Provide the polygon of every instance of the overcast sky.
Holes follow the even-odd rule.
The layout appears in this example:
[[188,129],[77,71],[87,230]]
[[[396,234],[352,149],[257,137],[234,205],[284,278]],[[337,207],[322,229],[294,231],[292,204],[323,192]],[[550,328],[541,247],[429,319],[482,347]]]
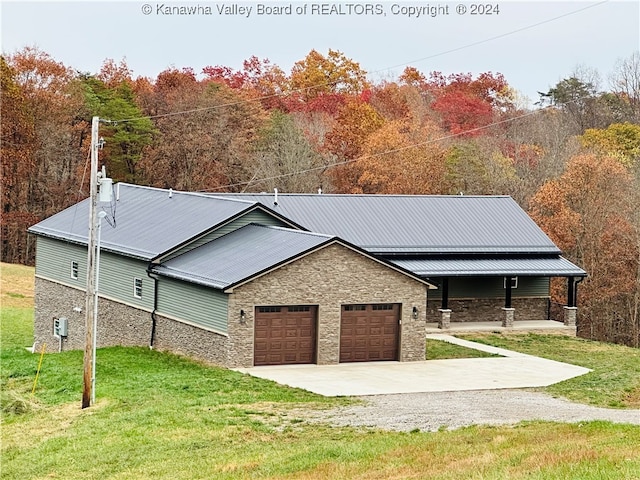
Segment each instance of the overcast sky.
[[[582,1],[504,1],[491,3],[491,8],[480,8],[469,2],[360,2],[343,1],[215,2],[134,2],[126,0],[107,2],[84,1],[64,2],[37,2],[21,0],[1,2],[2,52],[8,54],[27,46],[37,46],[55,59],[79,71],[96,73],[105,59],[125,60],[136,76],[154,77],[168,67],[191,67],[198,73],[207,65],[223,65],[240,69],[242,61],[254,55],[262,59],[267,58],[287,72],[313,48],[324,54],[331,48],[358,62],[374,81],[396,77],[408,64],[423,72],[440,71],[446,74],[468,72],[475,74],[488,71],[503,73],[510,85],[534,101],[538,99],[537,91],[546,91],[581,66],[598,69],[607,88],[607,77],[618,59],[629,56],[640,47],[640,9],[638,0]],[[196,14],[182,16],[175,7],[190,7]],[[266,9],[280,6],[281,14],[267,14]]]

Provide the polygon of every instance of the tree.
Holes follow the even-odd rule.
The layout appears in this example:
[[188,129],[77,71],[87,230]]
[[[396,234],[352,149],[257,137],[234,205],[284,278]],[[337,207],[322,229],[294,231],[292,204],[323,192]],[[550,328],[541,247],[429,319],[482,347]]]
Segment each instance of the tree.
[[268,123],[260,132],[255,155],[255,170],[252,178],[256,181],[248,184],[246,188],[259,191],[277,188],[284,192],[312,192],[323,186],[323,159],[313,148],[302,132],[296,125],[292,117],[288,114],[276,110],[272,112]]
[[350,165],[358,176],[349,193],[410,194],[440,194],[449,192],[449,186],[445,180],[445,165],[446,149],[437,141],[442,133],[435,124],[414,124],[396,121],[386,124],[369,136],[363,149],[362,156]]
[[370,85],[366,79],[366,72],[362,70],[359,64],[348,58],[341,52],[329,49],[327,57],[313,50],[302,60],[295,63],[292,69],[290,77],[290,91],[305,102],[324,94],[338,93],[343,94],[359,94]]
[[144,148],[151,143],[155,131],[152,121],[143,114],[142,110],[138,107],[132,87],[134,82],[123,74],[126,70],[119,69],[116,75],[100,75],[108,81],[108,84],[97,78],[88,76],[83,79],[86,104],[91,116],[98,116],[105,121],[100,128],[100,135],[105,139],[105,146],[101,156],[103,163],[107,165],[109,175],[114,181],[139,182],[137,164],[141,157]]
[[640,167],[640,125],[635,125],[627,122],[623,124],[611,124],[605,129],[588,129],[580,138],[583,147],[611,157],[618,158],[625,166],[635,169]]
[[582,313],[578,328],[579,335],[602,340],[613,341],[638,346],[638,316],[629,307],[637,303],[640,292],[640,242],[635,217],[638,207],[637,185],[628,171],[619,161],[606,157],[591,155],[583,155],[572,158],[562,176],[546,183],[531,200],[531,216],[561,249],[568,258],[584,268],[589,275],[582,285]]
[[265,115],[259,104],[249,101],[239,93],[222,84],[211,81],[197,81],[193,72],[172,69],[161,73],[155,81],[153,94],[145,99],[144,104],[156,115],[155,126],[159,132],[156,142],[145,150],[145,154],[138,164],[143,181],[152,185],[187,190],[201,190],[214,189],[247,181],[254,174],[255,168],[251,163],[257,131],[265,120]]
[[445,76],[438,72],[432,72],[426,86],[434,98],[431,108],[440,114],[444,129],[454,134],[464,134],[468,136],[474,136],[481,135],[484,131],[478,129],[492,123],[500,114],[509,111],[513,108],[513,94],[502,74],[482,73],[475,79],[469,74],[456,74]]
[[624,104],[629,106],[629,117],[626,119],[631,122],[640,123],[640,51],[636,50],[628,58],[620,59],[616,62],[616,65],[610,79],[611,87],[615,95],[619,97]]
[[[77,200],[81,186],[78,178],[86,157],[89,130],[83,104],[82,89],[73,71],[36,48],[26,48],[3,59],[2,77],[3,89],[2,115],[3,137],[3,188],[9,187],[5,194],[11,194],[12,200],[3,205],[3,246],[13,245],[11,251],[3,251],[3,258],[12,261],[29,263],[33,261],[33,251],[26,233],[27,226],[66,207]],[[16,142],[4,148],[5,133]],[[11,228],[7,222],[14,222]],[[8,228],[14,229],[9,235]]]

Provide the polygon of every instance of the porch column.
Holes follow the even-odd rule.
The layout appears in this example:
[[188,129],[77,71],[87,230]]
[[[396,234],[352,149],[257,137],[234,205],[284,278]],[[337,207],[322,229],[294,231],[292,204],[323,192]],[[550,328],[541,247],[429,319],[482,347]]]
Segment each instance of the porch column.
[[502,327],[509,328],[513,328],[513,326],[515,315],[515,308],[510,308],[504,307],[502,310],[504,311],[504,315],[502,323]]
[[443,329],[450,329],[450,322],[451,310],[442,308],[443,309],[439,309],[441,316],[439,321],[438,328]]
[[513,277],[508,276],[504,278],[505,286],[505,309],[510,308],[512,308],[512,283]]
[[567,306],[570,307],[576,307],[575,290],[576,285],[574,277],[568,277],[567,280]]
[[564,309],[564,325],[567,326],[576,326],[577,311],[577,307],[573,306],[565,306]]
[[441,310],[447,310],[449,309],[448,305],[449,289],[449,278],[447,277],[443,277],[442,280],[442,299]]

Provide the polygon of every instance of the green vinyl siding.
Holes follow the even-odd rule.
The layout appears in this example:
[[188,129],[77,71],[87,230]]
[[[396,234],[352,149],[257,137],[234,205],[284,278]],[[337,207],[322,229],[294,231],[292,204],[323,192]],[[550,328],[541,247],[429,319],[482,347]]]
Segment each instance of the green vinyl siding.
[[[504,283],[504,277],[450,277],[449,282],[449,298],[453,299],[460,298],[504,298],[505,294]],[[548,297],[550,294],[550,281],[548,277],[534,277],[525,276],[521,277],[517,277],[517,288],[512,289],[512,298],[525,297]],[[429,299],[437,299],[441,298],[441,287],[437,290],[429,290]]]
[[217,290],[194,284],[163,277],[158,281],[158,314],[167,316],[223,333],[227,333],[227,322],[228,296]]
[[[84,289],[86,284],[87,248],[82,246],[61,241],[46,237],[38,236],[36,240],[36,245],[37,251],[35,273],[39,276],[73,286]],[[78,262],[78,278],[74,280],[71,276],[71,268],[72,262]]]
[[[154,280],[147,276],[147,262],[107,252],[102,252],[100,258],[100,269],[99,294],[121,302],[126,303],[149,311],[153,310],[154,292]],[[140,279],[142,283],[142,293],[141,298],[137,298],[134,294],[135,279]]]
[[[99,295],[144,309],[153,310],[153,294],[154,282],[146,274],[147,263],[142,261],[102,251],[100,257],[100,275],[98,287]],[[45,237],[37,236],[36,275],[72,286],[84,289],[86,285],[87,247]],[[134,293],[134,278],[142,279],[142,298],[135,298]],[[78,261],[78,279],[71,279],[71,265],[73,261]]]
[[274,226],[287,227],[285,223],[261,210],[253,210],[238,218],[237,218],[213,231],[176,250],[161,260],[165,261],[187,252],[205,244],[213,240],[238,229],[248,224],[253,223],[270,226]]

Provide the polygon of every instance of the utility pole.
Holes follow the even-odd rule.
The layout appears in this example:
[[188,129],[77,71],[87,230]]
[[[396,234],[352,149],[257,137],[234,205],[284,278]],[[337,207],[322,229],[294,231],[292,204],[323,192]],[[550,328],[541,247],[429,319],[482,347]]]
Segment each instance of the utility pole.
[[83,384],[82,409],[89,407],[93,396],[94,340],[94,313],[96,305],[96,269],[97,223],[97,201],[98,179],[98,135],[99,117],[95,116],[92,119],[91,142],[90,194],[89,223],[86,288],[85,319],[85,328],[86,334],[85,339]]

